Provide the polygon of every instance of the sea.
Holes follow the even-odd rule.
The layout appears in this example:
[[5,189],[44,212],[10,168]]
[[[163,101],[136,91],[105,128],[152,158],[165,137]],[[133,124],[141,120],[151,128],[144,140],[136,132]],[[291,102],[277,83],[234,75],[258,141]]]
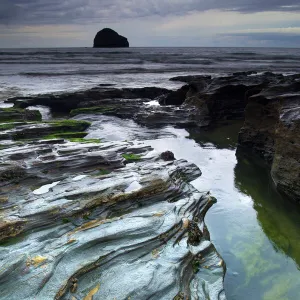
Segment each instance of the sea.
[[[237,136],[242,123],[211,131],[205,131],[192,134],[185,129],[167,128],[173,134],[168,137],[147,137],[149,132],[131,120],[119,120],[113,117],[102,116],[93,121],[88,137],[110,140],[142,139],[157,151],[172,150],[177,158],[187,159],[200,167],[203,175],[192,183],[200,191],[210,191],[219,200],[208,212],[206,222],[211,235],[211,240],[226,263],[227,271],[224,281],[226,295],[229,300],[295,300],[300,298],[300,209],[275,191],[267,170],[251,161],[237,159],[235,155]],[[300,49],[260,48],[137,48],[115,49],[67,48],[37,48],[33,49],[0,49],[0,106],[9,106],[4,102],[7,98],[48,93],[59,93],[89,89],[100,84],[112,84],[116,88],[153,86],[177,90],[183,83],[169,81],[171,77],[182,75],[210,75],[214,77],[224,76],[234,72],[253,71],[260,73],[268,71],[285,75],[300,73]]]
[[133,87],[154,86],[170,88],[177,88],[178,84],[168,81],[171,76],[193,74],[208,74],[214,76],[221,76],[239,71],[252,70],[259,72],[269,71],[287,74],[300,72],[300,49],[250,48],[138,48],[116,49],[70,48],[37,48],[33,49],[0,49],[0,100],[15,96],[79,90],[107,83],[114,84],[118,87]]

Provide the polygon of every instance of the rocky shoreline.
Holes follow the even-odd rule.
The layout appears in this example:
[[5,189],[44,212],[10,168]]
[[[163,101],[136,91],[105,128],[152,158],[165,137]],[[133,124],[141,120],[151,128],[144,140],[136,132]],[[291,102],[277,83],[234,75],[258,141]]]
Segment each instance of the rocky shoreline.
[[[206,212],[217,200],[207,192],[199,192],[189,182],[202,175],[198,167],[184,160],[176,160],[171,152],[157,154],[142,142],[126,141],[110,142],[86,138],[91,122],[90,116],[104,115],[133,120],[139,124],[156,130],[168,125],[196,130],[222,126],[236,120],[244,120],[244,124],[240,131],[237,155],[259,155],[269,168],[278,190],[296,201],[300,202],[299,117],[299,103],[300,75],[284,76],[272,73],[256,74],[245,72],[225,77],[191,76],[171,78],[186,84],[176,91],[152,87],[118,89],[111,86],[101,86],[85,91],[52,95],[40,95],[32,97],[18,97],[6,100],[15,107],[0,109],[0,196],[1,210],[0,233],[0,258],[3,266],[0,271],[0,280],[6,287],[0,291],[0,298],[19,299],[94,299],[109,299],[192,299],[197,298],[226,299],[223,284],[226,267],[224,262],[212,244],[204,220]],[[36,107],[49,107],[53,118],[44,121]]]
[[[8,102],[19,108],[24,108],[36,105],[49,106],[53,113],[63,113],[73,117],[79,114],[101,114],[115,116],[126,119],[131,119],[140,124],[150,127],[159,127],[169,125],[186,128],[195,127],[221,126],[233,120],[246,120],[239,134],[238,154],[252,153],[262,158],[269,167],[274,181],[279,191],[288,196],[296,202],[300,202],[300,147],[299,143],[300,87],[300,75],[293,75],[285,76],[268,72],[259,75],[252,71],[235,73],[229,76],[214,78],[207,76],[182,76],[170,79],[186,83],[183,87],[176,91],[152,87],[127,89],[118,89],[111,87],[100,86],[86,91],[57,95],[42,95],[35,97],[9,99]],[[161,106],[149,106],[150,100],[157,100]]]
[[[143,299],[147,298],[174,299],[186,299],[195,298],[226,299],[222,281],[227,267],[210,241],[210,237],[204,221],[205,214],[217,200],[209,194],[197,191],[190,183],[202,174],[198,167],[183,160],[176,160],[171,151],[158,155],[142,142],[105,142],[98,139],[84,139],[91,124],[83,120],[65,119],[42,121],[39,111],[16,108],[1,108],[0,113],[1,124],[0,131],[1,146],[0,151],[0,194],[1,210],[0,233],[0,255],[1,261],[0,280],[4,287],[0,292],[0,299],[110,299]],[[142,99],[133,99],[135,106],[141,103]]]

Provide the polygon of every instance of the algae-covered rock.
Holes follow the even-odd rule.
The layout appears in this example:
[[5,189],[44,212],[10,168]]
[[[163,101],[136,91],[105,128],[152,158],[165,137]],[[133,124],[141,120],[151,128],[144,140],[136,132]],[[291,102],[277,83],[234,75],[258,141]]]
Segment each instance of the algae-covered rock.
[[14,108],[0,108],[0,123],[14,122],[25,121],[41,121],[42,117],[39,111],[37,110],[30,110]]
[[21,124],[17,124],[15,123],[13,128],[8,129],[4,132],[0,134],[0,139],[7,140],[7,139],[18,140],[38,139],[45,138],[47,139],[52,138],[82,138],[87,134],[82,131],[87,129],[91,124],[85,121],[67,120],[60,121],[54,121],[34,123],[29,122]]

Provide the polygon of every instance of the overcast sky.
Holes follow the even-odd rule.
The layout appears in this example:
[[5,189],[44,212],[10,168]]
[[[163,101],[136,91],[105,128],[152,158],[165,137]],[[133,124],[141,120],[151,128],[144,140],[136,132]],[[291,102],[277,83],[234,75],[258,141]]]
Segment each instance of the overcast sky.
[[110,27],[128,38],[131,46],[241,46],[239,47],[254,46],[300,47],[300,0],[0,0],[0,47],[87,47],[92,46],[93,38],[98,31],[105,27]]

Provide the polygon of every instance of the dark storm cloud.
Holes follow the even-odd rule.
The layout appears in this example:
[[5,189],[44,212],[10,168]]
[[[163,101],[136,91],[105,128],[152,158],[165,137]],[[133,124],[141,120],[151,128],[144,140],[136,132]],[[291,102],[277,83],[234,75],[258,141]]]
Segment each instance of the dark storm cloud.
[[268,11],[300,11],[300,0],[126,0],[28,0],[0,0],[0,24],[14,24],[18,25],[23,24],[66,24],[104,22],[108,21],[112,22],[130,18],[158,16],[181,15],[191,11],[204,11],[210,9],[217,9],[235,11],[246,13]]

